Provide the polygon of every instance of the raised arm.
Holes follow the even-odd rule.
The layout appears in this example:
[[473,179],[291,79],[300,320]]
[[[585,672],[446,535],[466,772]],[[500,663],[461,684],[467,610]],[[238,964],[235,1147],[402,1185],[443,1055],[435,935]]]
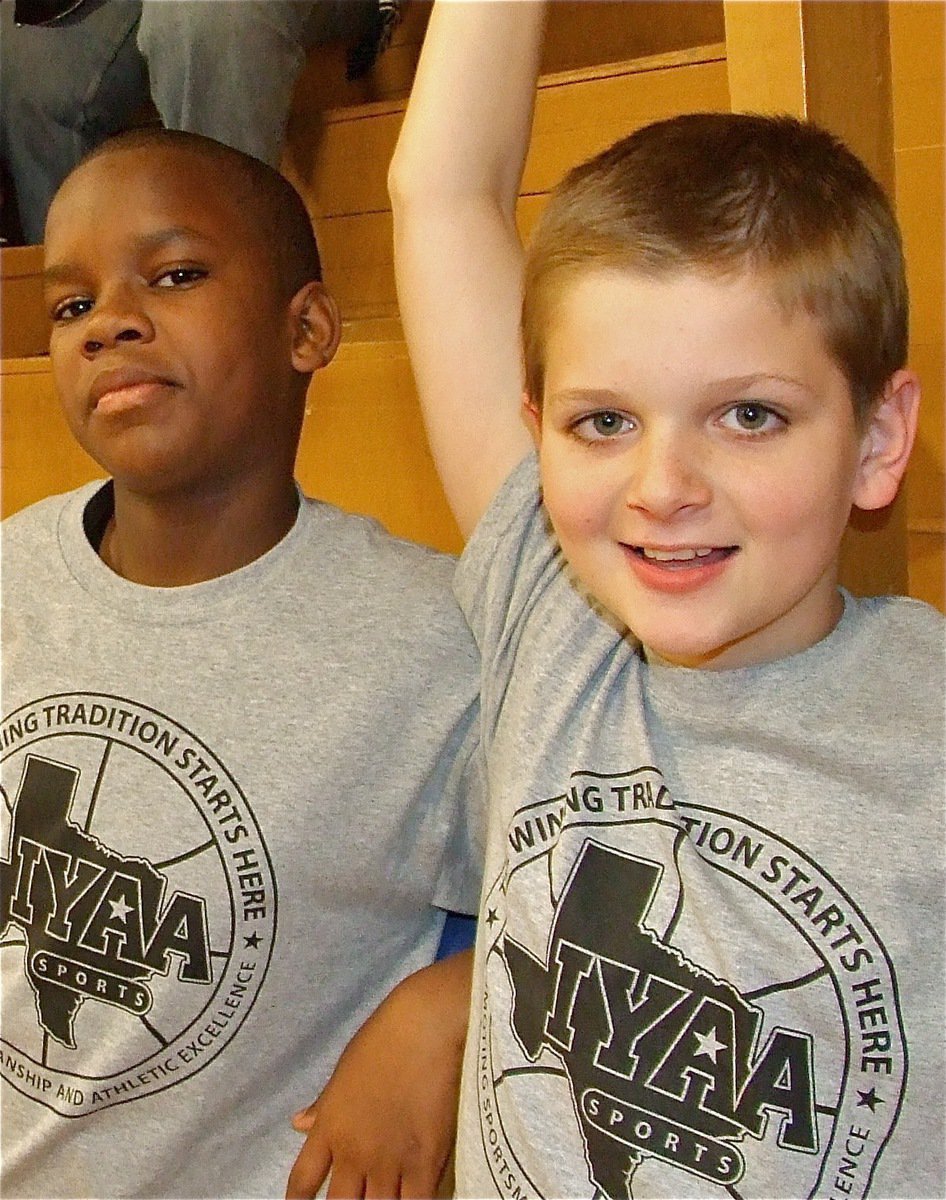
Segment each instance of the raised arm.
[[513,466],[525,455],[531,443],[521,413],[522,381],[519,326],[522,250],[515,223],[515,205],[530,135],[545,5],[541,0],[436,0],[389,178],[394,218],[396,274],[400,309],[432,450],[449,502],[462,532],[468,534]]

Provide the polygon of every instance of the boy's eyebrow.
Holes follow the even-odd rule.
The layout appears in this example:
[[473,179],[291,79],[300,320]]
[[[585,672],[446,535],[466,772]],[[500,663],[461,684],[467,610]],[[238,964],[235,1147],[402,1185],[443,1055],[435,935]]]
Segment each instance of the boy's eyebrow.
[[[727,377],[709,382],[707,391],[723,394],[767,384],[778,383],[809,395],[812,389],[800,379],[789,375],[765,372],[754,372],[744,375]],[[549,394],[545,399],[546,404],[552,402],[562,405],[586,405],[590,403],[605,406],[611,405],[616,407],[629,402],[630,397],[622,391],[606,388],[577,386],[566,388]]]
[[729,377],[716,381],[712,387],[720,391],[741,390],[756,386],[774,383],[784,385],[796,390],[810,394],[813,389],[801,379],[788,375],[763,371],[740,376]]
[[[209,246],[213,244],[213,239],[205,233],[192,227],[182,225],[167,227],[142,235],[134,241],[135,251],[153,251],[180,240],[197,241]],[[45,267],[42,274],[43,283],[48,284],[74,278],[83,272],[81,267],[69,262],[61,262]]]
[[545,397],[545,404],[552,402],[557,404],[566,405],[572,404],[583,405],[590,403],[615,406],[627,402],[627,396],[615,390],[605,388],[585,387],[574,387],[558,390]]

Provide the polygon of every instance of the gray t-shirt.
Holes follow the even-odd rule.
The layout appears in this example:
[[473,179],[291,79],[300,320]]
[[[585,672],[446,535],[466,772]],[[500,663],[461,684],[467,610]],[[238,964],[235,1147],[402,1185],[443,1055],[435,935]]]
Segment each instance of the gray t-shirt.
[[391,538],[374,523],[304,500],[293,528],[273,550],[241,570],[197,586],[163,589],[132,585],[105,568],[82,531],[83,514],[98,485],[26,509],[3,525],[0,912],[3,1196],[280,1196],[302,1139],[289,1126],[291,1114],[316,1096],[352,1033],[400,978],[434,958],[445,908],[474,909],[480,881],[479,802],[466,788],[478,682],[475,647],[450,591],[454,561]]
[[797,655],[757,667],[717,672],[648,666],[634,643],[592,607],[573,583],[540,506],[536,463],[530,458],[514,473],[476,531],[458,569],[456,589],[482,653],[482,731],[490,793],[489,831],[457,1157],[460,1196],[754,1197],[944,1196],[944,620],[930,607],[904,598],[845,599],[843,618],[829,637]]

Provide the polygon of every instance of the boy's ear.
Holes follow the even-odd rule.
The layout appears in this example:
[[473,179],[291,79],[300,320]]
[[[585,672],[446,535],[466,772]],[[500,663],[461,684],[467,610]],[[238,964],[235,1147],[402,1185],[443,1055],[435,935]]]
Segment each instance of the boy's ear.
[[528,391],[522,391],[522,406],[525,422],[537,448],[541,439],[541,407]]
[[335,300],[320,282],[312,281],[301,287],[290,302],[290,316],[292,328],[292,367],[301,373],[310,373],[328,364],[334,356],[340,340],[341,324],[339,312]]
[[853,498],[854,505],[865,510],[880,509],[891,503],[895,498],[907,466],[917,428],[920,387],[916,374],[904,368],[894,373],[886,384],[881,398],[872,413],[861,443],[861,455]]

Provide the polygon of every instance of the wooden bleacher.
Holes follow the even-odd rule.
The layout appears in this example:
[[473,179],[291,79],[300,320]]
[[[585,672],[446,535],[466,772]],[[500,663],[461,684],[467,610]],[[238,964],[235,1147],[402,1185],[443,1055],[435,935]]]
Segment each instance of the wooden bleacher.
[[[368,79],[339,88],[340,56],[335,48],[314,53],[296,91],[283,168],[302,193],[315,222],[328,285],[340,301],[345,336],[336,361],[314,377],[296,470],[306,491],[350,509],[375,515],[394,532],[447,550],[459,550],[460,537],[446,506],[426,445],[396,308],[386,176],[430,6],[413,0],[393,43]],[[696,109],[778,109],[806,113],[841,132],[892,187],[893,145],[890,133],[890,92],[874,87],[875,74],[862,68],[883,50],[887,5],[824,3],[803,28],[801,1],[666,4],[560,0],[552,5],[532,142],[518,212],[520,227],[527,234],[541,210],[546,193],[567,168],[632,129],[659,117]],[[64,490],[101,473],[72,443],[55,403],[45,350],[44,318],[36,313],[38,249],[3,250],[3,407],[0,494],[3,516],[50,492]],[[899,504],[882,529],[851,536],[845,567],[845,581],[862,592],[907,590],[906,506]],[[943,604],[927,560],[934,541],[942,564],[942,500],[938,516],[924,525],[924,597]],[[942,477],[942,450],[925,467],[934,487]],[[825,80],[843,79],[843,95]],[[324,108],[331,87],[338,104]],[[843,20],[844,42],[837,37],[837,21]]]

